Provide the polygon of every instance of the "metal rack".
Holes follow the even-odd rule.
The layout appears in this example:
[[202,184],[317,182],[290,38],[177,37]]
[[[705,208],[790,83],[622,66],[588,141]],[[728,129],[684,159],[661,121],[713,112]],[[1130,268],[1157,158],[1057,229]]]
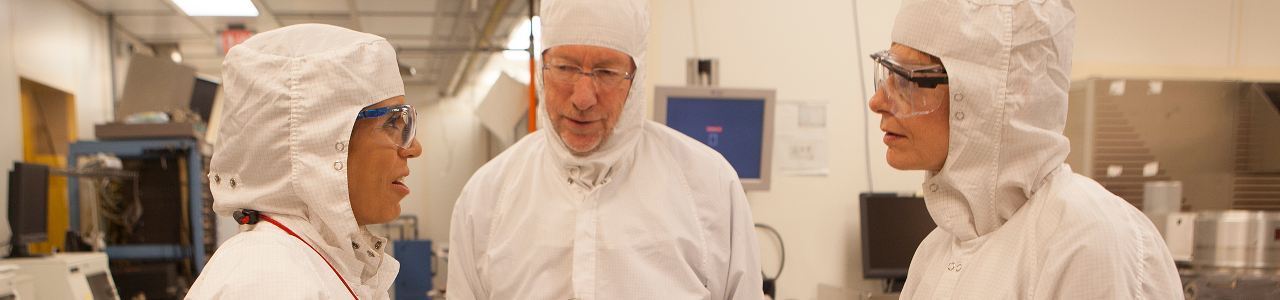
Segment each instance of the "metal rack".
[[[67,157],[68,166],[75,166],[79,156],[101,153],[108,153],[123,158],[150,158],[158,156],[155,151],[171,152],[176,151],[186,151],[188,208],[190,227],[190,245],[166,244],[107,245],[104,250],[110,259],[160,260],[165,259],[192,259],[192,276],[198,276],[205,263],[205,243],[203,238],[204,226],[201,216],[204,199],[201,179],[204,174],[199,144],[196,139],[172,138],[174,139],[154,139],[103,141],[80,141],[70,144]],[[78,230],[80,226],[79,180],[68,180],[70,228]]]

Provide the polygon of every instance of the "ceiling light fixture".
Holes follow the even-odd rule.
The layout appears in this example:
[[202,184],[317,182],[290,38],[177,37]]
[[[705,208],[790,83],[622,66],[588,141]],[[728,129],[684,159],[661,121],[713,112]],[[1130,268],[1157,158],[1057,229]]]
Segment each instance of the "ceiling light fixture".
[[172,0],[181,10],[189,16],[217,16],[240,17],[257,17],[260,13],[250,0]]

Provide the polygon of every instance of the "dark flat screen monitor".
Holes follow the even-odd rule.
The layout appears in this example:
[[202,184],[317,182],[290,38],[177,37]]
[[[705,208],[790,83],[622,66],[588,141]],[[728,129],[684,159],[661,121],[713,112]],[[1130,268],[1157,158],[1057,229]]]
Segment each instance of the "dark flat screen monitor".
[[48,240],[47,229],[47,218],[49,167],[44,165],[15,162],[14,168],[9,174],[8,217],[12,232],[11,244],[13,251],[12,256],[26,256],[26,244],[42,242]]
[[200,115],[203,122],[208,123],[210,122],[212,111],[220,85],[220,84],[213,81],[197,77],[193,86],[189,107],[194,112]]
[[927,210],[924,199],[912,196],[902,196],[891,193],[861,193],[860,199],[863,269],[864,278],[905,279],[912,258],[921,241],[937,227]]
[[713,87],[670,87],[660,86],[655,88],[655,120],[716,150],[732,165],[741,180],[744,190],[769,190],[771,169],[771,156],[773,145],[773,121],[775,90],[717,88]]

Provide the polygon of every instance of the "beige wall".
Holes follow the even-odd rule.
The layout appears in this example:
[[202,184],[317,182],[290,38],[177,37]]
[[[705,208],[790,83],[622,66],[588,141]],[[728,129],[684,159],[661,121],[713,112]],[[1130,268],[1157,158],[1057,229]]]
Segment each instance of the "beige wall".
[[[93,138],[92,125],[108,119],[111,114],[110,83],[105,24],[102,20],[69,0],[0,0],[0,129],[0,170],[10,170],[12,161],[21,161],[23,140],[21,128],[19,77],[30,79],[72,94],[76,97],[78,136],[82,138]],[[0,177],[7,178],[8,172],[0,172]],[[7,193],[7,184],[0,188]]]
[[1271,0],[1211,0],[1127,1],[1085,0],[1073,2],[1077,15],[1077,28],[1074,53],[1073,80],[1094,77],[1127,78],[1216,79],[1259,81],[1280,81],[1280,18],[1274,18],[1280,11],[1280,2]]
[[[871,167],[877,191],[916,191],[923,175],[918,172],[904,172],[891,169],[883,162],[884,146],[880,142],[878,127],[872,127],[872,164],[867,164],[864,136],[863,98],[857,62],[870,52],[888,48],[888,26],[898,4],[868,1],[858,2],[862,24],[885,24],[862,29],[864,54],[859,55],[854,33],[854,2],[842,0],[794,1],[750,0],[746,1],[706,0],[694,1],[691,14],[690,2],[685,0],[651,0],[652,25],[647,82],[652,85],[685,85],[685,59],[700,56],[720,59],[721,87],[776,88],[778,101],[818,101],[827,103],[830,175],[819,177],[782,176],[775,171],[770,192],[748,192],[755,222],[770,225],[780,231],[786,247],[786,264],[778,283],[778,299],[816,299],[819,284],[861,290],[879,290],[876,282],[862,280],[857,193],[868,191],[867,169]],[[763,270],[771,276],[777,271],[778,253],[767,235],[760,235]]]
[[[0,0],[0,129],[0,153],[0,174],[1,182],[8,183],[8,170],[12,170],[12,161],[19,161],[23,159],[21,115],[21,105],[19,79],[15,71],[13,57],[13,26],[12,19],[13,5],[10,0]],[[11,230],[7,223],[2,223],[0,229],[0,244],[6,244],[11,235]],[[0,202],[7,203],[8,185],[3,183],[0,187],[0,195],[6,195],[6,200]],[[7,216],[8,205],[0,205],[0,216]]]
[[93,126],[111,120],[114,112],[112,102],[107,27],[104,19],[92,13],[70,0],[12,0],[13,61],[18,76],[38,82],[74,95],[76,100],[78,137],[82,139],[94,139]]

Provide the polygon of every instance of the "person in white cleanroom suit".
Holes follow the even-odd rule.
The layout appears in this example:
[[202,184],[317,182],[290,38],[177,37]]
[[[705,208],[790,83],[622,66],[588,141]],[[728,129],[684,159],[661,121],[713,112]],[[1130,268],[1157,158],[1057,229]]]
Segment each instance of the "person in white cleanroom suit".
[[222,121],[208,176],[214,198],[214,210],[224,216],[233,215],[243,223],[261,222],[229,239],[218,248],[188,293],[186,299],[389,299],[388,291],[398,271],[399,262],[383,253],[386,239],[371,235],[364,225],[390,222],[399,216],[399,203],[410,191],[401,181],[409,172],[406,159],[420,156],[422,149],[414,137],[414,111],[404,103],[404,90],[393,47],[383,38],[328,25],[306,24],[281,28],[256,35],[227,53],[223,66],[225,97]]
[[750,208],[735,172],[722,156],[703,144],[665,126],[645,120],[644,71],[650,18],[646,0],[545,0],[541,2],[543,68],[538,79],[542,95],[537,111],[539,128],[477,171],[463,190],[455,206],[451,226],[447,295],[451,299],[758,299],[763,297],[759,256]]
[[926,205],[938,228],[923,240],[912,259],[900,299],[1182,299],[1181,284],[1171,255],[1153,224],[1137,209],[1087,177],[1076,174],[1064,162],[1070,143],[1063,134],[1066,118],[1075,12],[1066,0],[1016,1],[904,0],[894,25],[891,50],[873,55],[877,63],[877,91],[869,107],[880,115],[889,164],[898,169],[927,170],[923,188]]

